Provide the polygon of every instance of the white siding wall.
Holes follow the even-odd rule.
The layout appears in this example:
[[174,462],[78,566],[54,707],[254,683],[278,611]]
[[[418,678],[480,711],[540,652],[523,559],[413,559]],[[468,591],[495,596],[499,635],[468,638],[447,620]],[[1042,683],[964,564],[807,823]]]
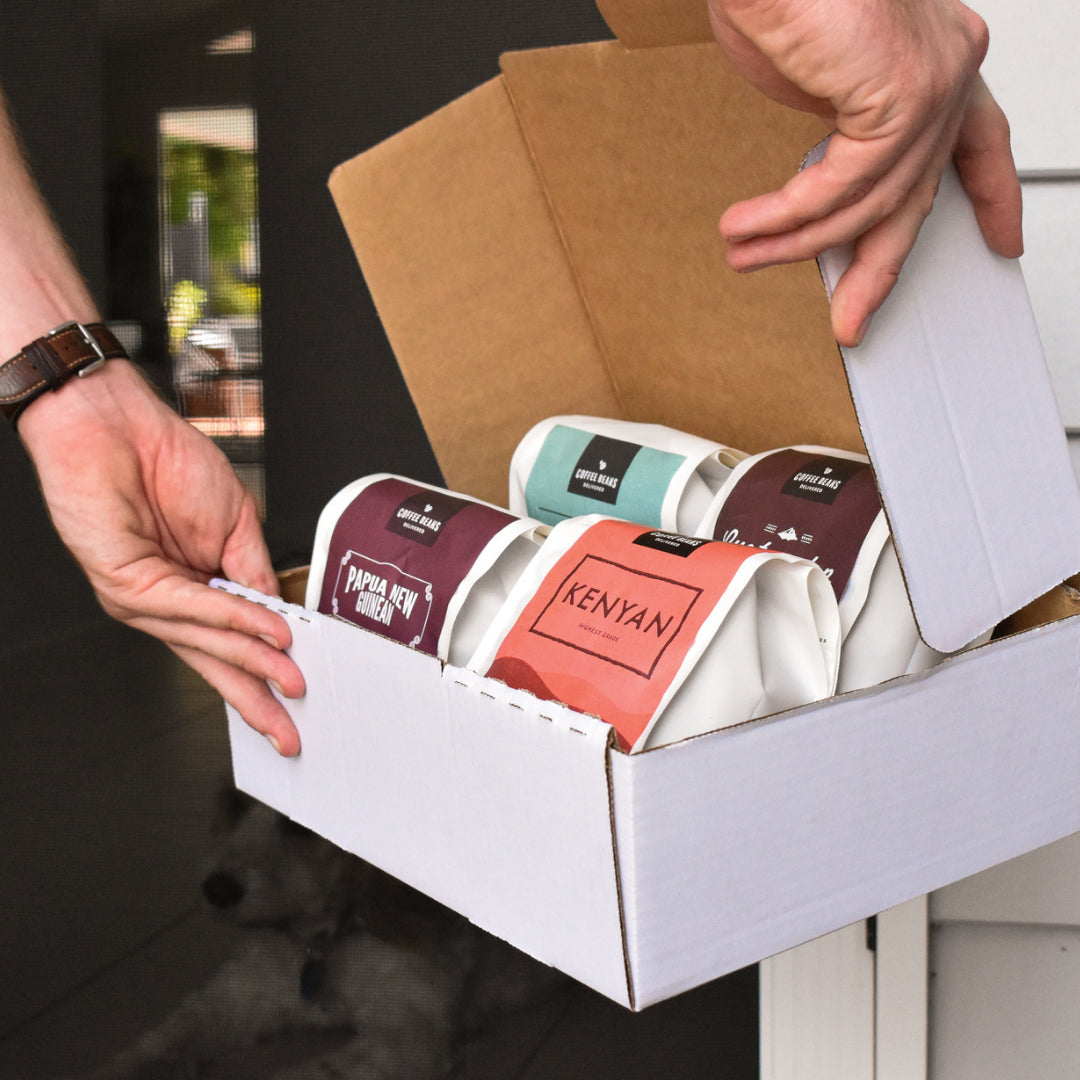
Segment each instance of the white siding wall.
[[1075,55],[1080,42],[1080,8],[1063,0],[977,0],[971,5],[989,22],[992,43],[982,72],[1010,119],[1014,155],[1024,183],[1026,252],[1022,262],[1067,429],[1073,434],[1074,460],[1080,462],[1080,147],[1080,74]]
[[[1080,835],[1009,863],[932,895],[930,905],[929,1075],[931,1080],[1075,1080],[1080,1074],[1080,958]],[[991,48],[983,73],[1011,120],[1014,152],[1024,185],[1026,250],[1022,263],[1076,464],[1080,471],[1080,72],[1075,59],[1080,40],[1080,8],[1063,0],[977,0],[973,5],[991,25]]]
[[[1080,834],[934,894],[928,903],[915,902],[878,917],[878,952],[868,967],[862,926],[849,928],[762,964],[762,1080],[1076,1080],[1080,1073],[1080,881]],[[1026,250],[1022,264],[1077,469],[1080,475],[1080,64],[1080,7],[1063,0],[972,0],[991,28],[991,48],[982,72],[1010,119],[1014,153],[1024,186]]]

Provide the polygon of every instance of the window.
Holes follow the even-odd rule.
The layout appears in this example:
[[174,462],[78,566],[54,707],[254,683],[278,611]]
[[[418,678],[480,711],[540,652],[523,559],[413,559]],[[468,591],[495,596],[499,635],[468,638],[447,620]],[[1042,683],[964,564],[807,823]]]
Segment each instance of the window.
[[222,446],[245,483],[254,491],[265,517],[262,453],[264,423],[262,402],[256,123],[253,109],[246,107],[162,110],[158,117],[161,283],[167,323],[172,385],[181,414]]

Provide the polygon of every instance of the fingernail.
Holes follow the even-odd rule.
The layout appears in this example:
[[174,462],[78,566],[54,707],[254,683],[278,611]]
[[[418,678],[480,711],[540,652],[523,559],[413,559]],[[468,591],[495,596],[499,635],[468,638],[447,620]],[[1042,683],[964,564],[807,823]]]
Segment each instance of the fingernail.
[[282,749],[280,743],[273,735],[267,734],[266,738],[276,752],[280,755],[282,754]]
[[860,326],[857,331],[855,344],[857,345],[861,344],[869,329],[871,322],[871,317],[867,317]]
[[270,679],[266,680],[271,690],[280,697],[285,697],[283,689],[275,680]]
[[272,636],[268,634],[260,634],[261,639],[270,645],[275,648],[280,648],[277,640]]

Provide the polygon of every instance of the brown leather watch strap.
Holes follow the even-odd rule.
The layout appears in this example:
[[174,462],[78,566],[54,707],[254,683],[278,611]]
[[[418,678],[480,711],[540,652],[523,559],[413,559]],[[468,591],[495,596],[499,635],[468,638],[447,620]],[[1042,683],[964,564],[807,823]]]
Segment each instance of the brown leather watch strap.
[[0,411],[14,424],[27,405],[48,390],[55,390],[74,375],[88,372],[106,360],[126,357],[126,350],[103,323],[82,324],[73,322],[63,325],[25,346],[20,353],[0,366]]

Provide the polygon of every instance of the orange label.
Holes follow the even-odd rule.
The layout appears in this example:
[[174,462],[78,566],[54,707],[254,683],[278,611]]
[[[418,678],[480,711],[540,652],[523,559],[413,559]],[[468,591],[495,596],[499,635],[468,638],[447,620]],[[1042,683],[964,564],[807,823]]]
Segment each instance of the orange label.
[[487,674],[546,699],[554,699],[600,717],[614,727],[625,744],[631,747],[643,732],[678,673],[705,619],[724,595],[739,567],[756,549],[719,542],[679,537],[622,521],[601,521],[589,528],[554,565],[505,638]]

